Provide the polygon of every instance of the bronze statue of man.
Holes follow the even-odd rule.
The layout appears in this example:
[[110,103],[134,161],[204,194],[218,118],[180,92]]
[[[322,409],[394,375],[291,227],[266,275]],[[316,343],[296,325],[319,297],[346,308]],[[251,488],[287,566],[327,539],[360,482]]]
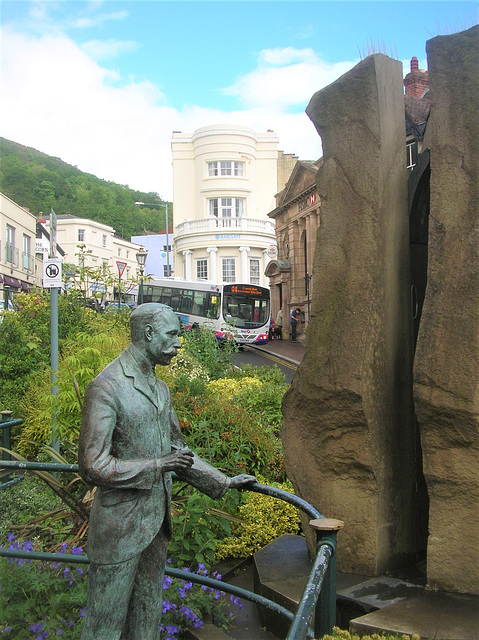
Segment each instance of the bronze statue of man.
[[243,475],[229,478],[190,451],[182,437],[167,385],[155,376],[154,369],[156,364],[167,365],[180,349],[178,318],[167,306],[148,302],[131,313],[131,344],[88,385],[85,395],[79,445],[79,463],[81,476],[88,484],[98,486],[91,510],[87,552],[91,563],[89,577],[86,615],[80,640],[158,640],[162,608],[162,587],[171,528],[170,506],[172,486],[171,471],[212,498],[221,498],[229,488],[242,488],[256,479],[252,476]]

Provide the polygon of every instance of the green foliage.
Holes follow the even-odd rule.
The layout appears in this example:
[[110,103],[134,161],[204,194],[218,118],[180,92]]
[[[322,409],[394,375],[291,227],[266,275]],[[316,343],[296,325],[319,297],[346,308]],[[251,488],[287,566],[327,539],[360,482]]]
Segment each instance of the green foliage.
[[[0,558],[0,632],[3,637],[18,640],[27,640],[61,636],[66,640],[78,640],[85,611],[88,569],[82,564],[63,562],[48,562],[25,559]],[[174,640],[178,634],[189,628],[201,626],[204,614],[213,614],[223,620],[221,596],[223,592],[194,585],[189,581],[167,577],[163,581],[163,612],[160,638]],[[19,543],[13,534],[8,535],[11,550],[35,551],[34,544],[30,541]],[[59,550],[60,554],[82,555],[83,548],[61,544]],[[204,565],[199,565],[196,572],[208,578],[208,572]],[[212,577],[220,578],[214,573]]]
[[214,380],[218,379],[230,374],[232,369],[232,361],[234,354],[238,352],[238,347],[233,339],[227,339],[221,343],[216,339],[214,329],[206,323],[198,330],[188,330],[184,332],[183,349],[197,360],[206,370],[209,379]]
[[145,229],[152,232],[161,232],[165,227],[165,214],[162,206],[153,208],[134,206],[136,201],[158,204],[163,203],[157,193],[145,193],[131,189],[127,186],[100,179],[91,174],[85,173],[57,158],[52,157],[25,146],[0,138],[2,161],[0,168],[0,190],[21,206],[27,207],[35,214],[43,210],[47,215],[52,207],[57,214],[71,212],[76,216],[92,219],[113,226],[116,232],[125,238],[130,239],[132,235],[142,235]]
[[[20,402],[31,381],[35,380],[39,372],[50,364],[50,310],[49,293],[34,292],[28,293],[19,293],[14,297],[15,313],[4,313],[0,328],[0,409],[15,411],[15,417],[23,417],[19,410]],[[81,331],[87,331],[90,326],[90,319],[93,312],[80,306],[77,301],[66,296],[60,296],[58,305],[59,315],[58,323],[59,345],[60,351],[68,338]]]
[[[241,522],[232,525],[233,535],[224,539],[218,546],[215,557],[218,561],[229,557],[246,558],[285,533],[296,534],[300,532],[300,520],[297,508],[285,502],[280,502],[275,498],[252,492],[248,492],[238,510],[237,515]],[[293,493],[292,484],[288,482],[283,484],[271,483],[271,486]]]
[[4,545],[7,539],[7,535],[12,529],[19,530],[23,529],[32,519],[35,515],[39,515],[52,510],[62,508],[62,502],[60,498],[54,495],[50,491],[46,490],[45,485],[39,478],[32,474],[25,474],[23,481],[8,488],[0,491],[0,511],[2,514],[0,521],[0,544]]
[[86,387],[93,378],[127,346],[128,336],[119,314],[113,314],[109,317],[96,315],[92,327],[96,325],[98,330],[94,333],[77,333],[69,342],[65,343],[62,355],[59,361],[58,382],[58,394],[56,398],[51,395],[50,372],[46,369],[32,380],[25,392],[20,407],[24,422],[17,447],[19,453],[28,457],[35,455],[40,445],[48,443],[51,439],[51,416],[57,411],[57,429],[55,434],[60,440],[63,452],[71,462],[76,462],[76,448],[81,422],[81,404]]
[[361,635],[351,634],[349,631],[341,629],[338,627],[333,627],[333,631],[332,635],[324,635],[320,640],[420,640],[419,636],[415,634],[410,635],[406,634],[400,635],[402,636],[379,633],[374,633],[370,635]]
[[[1,609],[0,628],[5,637],[17,640],[29,640],[33,637],[40,638],[59,635],[63,638],[73,640],[78,638],[78,625],[84,612],[86,593],[85,569],[79,565],[42,562],[38,561],[0,558]],[[10,536],[11,548],[17,548],[23,551],[33,551],[33,544],[28,541],[20,545]],[[63,630],[62,635],[56,630]],[[42,632],[48,632],[45,636]]]
[[[235,511],[240,499],[240,494],[236,492],[228,492],[221,501],[215,501],[194,489],[187,487],[182,487],[174,497],[174,501],[172,513],[173,533],[169,546],[169,551],[175,566],[186,566],[190,568],[197,564],[212,565],[216,547],[224,537],[231,534],[230,513]],[[187,492],[185,497],[181,498],[181,493],[185,488]]]

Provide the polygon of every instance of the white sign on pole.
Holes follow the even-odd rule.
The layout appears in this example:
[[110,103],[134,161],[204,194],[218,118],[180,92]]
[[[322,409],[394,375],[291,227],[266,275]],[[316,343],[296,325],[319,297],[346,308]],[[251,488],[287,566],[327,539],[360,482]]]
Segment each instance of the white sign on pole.
[[43,288],[62,288],[62,264],[60,258],[48,258],[43,261]]
[[120,279],[127,265],[127,263],[126,262],[116,261],[119,274]]

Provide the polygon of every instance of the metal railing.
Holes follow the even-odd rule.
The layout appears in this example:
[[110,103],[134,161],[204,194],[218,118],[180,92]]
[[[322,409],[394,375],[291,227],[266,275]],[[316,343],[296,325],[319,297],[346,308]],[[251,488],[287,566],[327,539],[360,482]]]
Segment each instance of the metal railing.
[[[324,518],[314,507],[299,497],[282,490],[254,482],[248,489],[286,502],[298,508],[311,518],[310,525],[316,532],[316,545],[317,553],[297,608],[295,613],[264,597],[227,583],[167,566],[166,575],[207,586],[254,603],[286,618],[291,623],[285,640],[303,640],[331,633],[336,620],[336,545],[337,531],[343,526],[341,521]],[[48,561],[89,564],[87,556],[15,550],[0,548],[0,557],[23,558]],[[21,462],[3,459],[0,463],[0,469],[27,471],[78,472],[78,464],[69,464],[32,462]],[[22,420],[9,420],[10,425],[19,424]],[[314,614],[314,631],[310,626]]]
[[213,218],[186,221],[176,226],[176,236],[179,237],[189,234],[195,234],[203,232],[212,232],[217,233],[222,232],[230,233],[235,230],[245,232],[253,232],[267,234],[271,234],[275,239],[275,229],[274,225],[271,221],[244,217],[238,218]]

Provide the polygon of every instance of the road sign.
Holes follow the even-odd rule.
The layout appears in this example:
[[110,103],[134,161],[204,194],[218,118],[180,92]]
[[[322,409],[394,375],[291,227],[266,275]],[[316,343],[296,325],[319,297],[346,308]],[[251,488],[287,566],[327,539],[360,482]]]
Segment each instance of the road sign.
[[127,265],[127,263],[119,261],[116,261],[117,267],[118,267],[119,277],[121,278],[125,269]]
[[62,264],[60,258],[49,258],[43,261],[43,288],[62,288]]
[[57,235],[57,217],[53,209],[51,209],[50,218],[50,245],[49,258],[55,258],[57,255],[56,237]]

